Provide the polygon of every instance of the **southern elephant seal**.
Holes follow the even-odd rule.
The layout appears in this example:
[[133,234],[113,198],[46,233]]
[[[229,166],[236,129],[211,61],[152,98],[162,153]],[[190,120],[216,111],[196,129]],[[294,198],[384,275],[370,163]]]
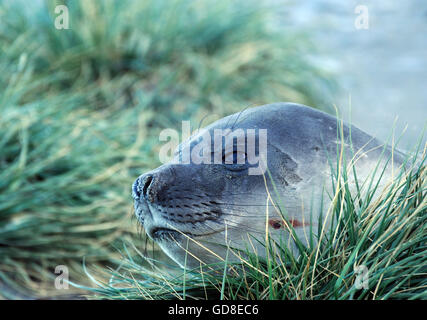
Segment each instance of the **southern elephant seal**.
[[[291,237],[277,208],[277,203],[281,204],[288,223],[292,224],[299,238],[306,243],[309,224],[316,225],[321,210],[324,216],[334,191],[331,186],[331,175],[337,171],[339,160],[343,156],[355,166],[359,181],[366,180],[379,161],[384,163],[392,153],[392,149],[356,127],[340,123],[335,117],[309,107],[291,103],[275,103],[248,109],[221,119],[211,124],[202,131],[181,144],[172,161],[142,175],[133,183],[132,190],[136,216],[148,235],[175,261],[183,267],[197,267],[201,263],[217,262],[219,258],[224,258],[228,246],[243,249],[253,246],[263,255],[263,246],[255,241],[248,245],[249,237],[264,239],[267,228],[272,239]],[[204,161],[182,162],[184,152],[203,156]],[[404,154],[393,151],[393,165],[398,166],[404,162]],[[202,140],[207,151],[200,152],[198,144]],[[383,180],[391,177],[391,169],[386,169]],[[227,132],[219,140],[205,138],[219,137],[218,132]],[[227,137],[232,137],[231,143],[223,142]],[[352,190],[354,182],[349,178],[349,185]],[[290,247],[296,246],[293,241],[288,241]],[[254,137],[249,147],[250,133]],[[246,148],[238,149],[242,141]],[[266,140],[260,136],[266,132]],[[266,141],[266,146],[262,145],[261,141]],[[255,173],[250,174],[251,168]]]

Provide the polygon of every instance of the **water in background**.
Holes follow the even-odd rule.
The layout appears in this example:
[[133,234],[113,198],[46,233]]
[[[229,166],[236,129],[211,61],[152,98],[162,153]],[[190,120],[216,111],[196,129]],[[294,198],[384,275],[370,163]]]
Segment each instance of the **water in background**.
[[[323,51],[323,55],[315,57],[319,63],[325,64],[339,75],[337,81],[344,90],[337,96],[333,97],[333,101],[349,120],[349,100],[351,96],[352,117],[351,121],[360,128],[385,141],[390,135],[396,118],[396,138],[408,127],[399,144],[401,149],[410,149],[416,142],[427,122],[427,1],[419,0],[393,1],[351,1],[329,0],[295,1],[274,0],[274,3],[287,8],[283,16],[287,24],[297,28],[308,28],[316,43]],[[359,5],[364,5],[368,8],[369,18],[369,28],[357,30],[354,23],[357,16],[354,9]]]

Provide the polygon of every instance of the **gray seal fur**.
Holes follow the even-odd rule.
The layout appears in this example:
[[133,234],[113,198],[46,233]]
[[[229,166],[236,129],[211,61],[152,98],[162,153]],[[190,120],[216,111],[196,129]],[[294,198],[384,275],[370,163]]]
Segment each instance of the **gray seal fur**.
[[[248,175],[246,166],[230,164],[186,164],[168,163],[142,175],[133,183],[132,191],[136,216],[148,235],[180,266],[190,268],[206,263],[218,262],[226,256],[227,246],[238,249],[253,248],[261,255],[265,255],[264,248],[254,238],[265,239],[267,225],[271,237],[278,241],[284,237],[292,251],[298,252],[288,230],[280,227],[275,228],[268,221],[278,221],[281,215],[277,209],[277,203],[285,209],[283,214],[294,223],[296,233],[303,243],[307,243],[309,226],[316,230],[319,212],[325,216],[333,194],[331,176],[337,169],[340,155],[355,166],[359,184],[363,186],[363,182],[368,180],[378,163],[385,164],[393,153],[393,164],[388,166],[382,179],[385,185],[391,178],[393,166],[395,171],[404,161],[404,155],[381,142],[356,127],[345,124],[341,127],[337,118],[312,108],[294,103],[275,103],[248,109],[221,119],[209,125],[205,130],[212,133],[214,129],[267,128],[267,166],[269,174],[261,175]],[[198,137],[196,135],[182,144],[191,149]],[[351,190],[355,190],[355,178],[350,174],[348,183]],[[229,260],[238,260],[237,255],[229,254]],[[343,137],[339,137],[342,128]]]

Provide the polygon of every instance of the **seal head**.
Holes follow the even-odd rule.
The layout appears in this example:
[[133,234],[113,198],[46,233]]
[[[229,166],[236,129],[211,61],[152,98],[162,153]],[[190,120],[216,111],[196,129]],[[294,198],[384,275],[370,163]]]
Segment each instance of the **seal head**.
[[[384,153],[384,144],[354,126],[340,125],[335,117],[309,107],[291,103],[275,103],[249,109],[218,120],[180,145],[172,161],[142,175],[133,183],[132,190],[136,216],[148,235],[175,261],[183,267],[191,268],[206,263],[217,262],[224,258],[228,247],[237,249],[254,248],[260,255],[264,255],[264,248],[256,239],[265,240],[266,230],[278,241],[284,238],[292,250],[297,251],[282,216],[292,225],[302,241],[306,243],[309,226],[317,223],[319,213],[327,207],[331,188],[331,174],[337,167],[337,150],[343,149],[347,159],[358,158],[354,163],[358,171],[358,179],[365,179]],[[399,165],[404,156],[395,151],[394,164]],[[189,153],[191,162],[182,161]],[[385,157],[392,152],[386,147]],[[229,255],[229,260],[238,259],[233,255]],[[202,139],[204,147],[200,149]]]

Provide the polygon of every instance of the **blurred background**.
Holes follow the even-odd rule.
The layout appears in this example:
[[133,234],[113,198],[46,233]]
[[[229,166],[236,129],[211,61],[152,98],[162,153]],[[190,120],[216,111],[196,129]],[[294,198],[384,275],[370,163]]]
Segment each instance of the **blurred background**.
[[[345,119],[383,140],[388,140],[396,119],[396,139],[406,130],[399,145],[407,150],[415,145],[426,123],[427,35],[427,3],[423,1],[364,1],[369,14],[369,28],[360,30],[355,27],[357,1],[318,0],[303,3],[299,1],[154,0],[150,1],[44,1],[2,0],[0,4],[0,298],[56,298],[65,292],[54,287],[55,269],[58,265],[68,266],[70,281],[86,285],[91,283],[83,267],[102,270],[119,266],[124,242],[133,243],[138,249],[147,246],[134,218],[130,190],[131,183],[142,173],[159,165],[159,132],[166,128],[180,129],[182,120],[190,120],[195,127],[207,116],[204,124],[248,107],[279,101],[290,101],[305,104],[335,114],[335,106]],[[55,29],[56,5],[67,5],[69,17],[69,29]],[[81,291],[71,287],[65,294],[70,296]]]

